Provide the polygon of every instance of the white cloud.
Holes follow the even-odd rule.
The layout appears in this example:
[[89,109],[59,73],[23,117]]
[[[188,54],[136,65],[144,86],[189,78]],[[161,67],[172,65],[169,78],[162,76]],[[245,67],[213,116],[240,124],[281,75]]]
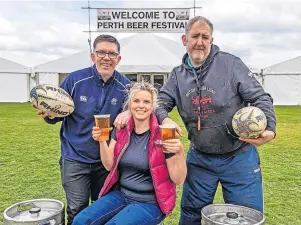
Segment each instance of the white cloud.
[[[196,8],[196,14],[205,16],[213,22],[215,28],[214,35],[214,41],[223,51],[227,51],[242,58],[245,63],[251,67],[260,68],[301,55],[301,19],[301,0],[267,0],[263,1],[259,0],[196,0],[196,6],[201,8]],[[0,57],[15,61],[28,66],[33,66],[81,51],[88,48],[89,33],[82,31],[88,31],[89,23],[88,10],[80,8],[87,7],[87,1],[0,1]],[[136,0],[124,1],[95,1],[91,0],[90,5],[95,8],[102,7],[133,7],[137,8],[150,7],[162,8],[179,7],[193,7],[193,1],[167,0],[140,1]],[[96,10],[90,10],[91,30],[96,31]],[[164,34],[158,35],[170,38],[179,42],[181,34]],[[124,33],[113,33],[119,38],[131,35]],[[99,33],[91,32],[92,41]],[[192,15],[194,10],[191,10]]]
[[301,16],[301,2],[297,1],[267,1],[263,2],[255,1],[220,1],[207,1],[203,8],[197,11],[198,14],[207,17],[213,22],[215,29],[214,35],[216,44],[223,50],[234,54],[242,58],[246,64],[252,67],[261,68],[273,64],[301,55],[301,44],[299,40],[301,39],[301,22],[299,19]]
[[15,31],[15,27],[14,27],[12,22],[9,21],[4,18],[0,17],[0,25],[1,23],[0,35],[6,35],[13,34]]

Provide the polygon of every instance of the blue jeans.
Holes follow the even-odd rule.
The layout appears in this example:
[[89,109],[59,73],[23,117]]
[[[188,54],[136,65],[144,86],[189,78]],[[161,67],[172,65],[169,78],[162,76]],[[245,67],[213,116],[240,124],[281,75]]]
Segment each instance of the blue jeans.
[[213,203],[213,201],[219,181],[222,186],[223,196],[225,203],[241,205],[263,211],[263,200],[262,179],[259,156],[256,148],[252,146],[247,152],[233,156],[213,155],[203,154],[190,149],[187,156],[187,167],[188,171],[186,180],[184,184],[181,202],[181,215],[179,225],[192,225],[201,224],[201,209],[205,206]]
[[154,204],[138,202],[129,199],[124,196],[123,193],[117,190],[115,190],[110,192],[96,201],[77,215],[73,221],[73,225],[104,225],[102,224],[111,225],[155,225],[160,223],[165,218],[165,214],[163,214],[158,206]]

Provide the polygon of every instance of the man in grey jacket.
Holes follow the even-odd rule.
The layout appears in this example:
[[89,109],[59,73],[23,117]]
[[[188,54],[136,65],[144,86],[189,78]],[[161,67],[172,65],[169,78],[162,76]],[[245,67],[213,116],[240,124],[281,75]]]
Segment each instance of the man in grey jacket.
[[[182,65],[174,68],[167,82],[158,93],[162,104],[157,114],[160,123],[174,123],[167,114],[176,106],[188,132],[188,137],[190,141],[190,147],[187,157],[187,164],[188,174],[184,185],[181,203],[181,212],[180,225],[188,225],[201,224],[201,209],[205,206],[212,203],[218,184],[221,183],[225,202],[235,204],[242,205],[263,211],[263,202],[262,179],[259,157],[256,147],[271,141],[275,136],[276,120],[271,96],[266,93],[247,67],[239,58],[225,52],[220,51],[218,46],[213,44],[213,25],[209,20],[203,17],[197,16],[189,21],[186,28],[186,33],[181,37],[188,54],[184,55]],[[231,123],[232,118],[236,111],[248,104],[260,108],[265,114],[267,118],[267,129],[256,139],[244,139],[235,137]]]

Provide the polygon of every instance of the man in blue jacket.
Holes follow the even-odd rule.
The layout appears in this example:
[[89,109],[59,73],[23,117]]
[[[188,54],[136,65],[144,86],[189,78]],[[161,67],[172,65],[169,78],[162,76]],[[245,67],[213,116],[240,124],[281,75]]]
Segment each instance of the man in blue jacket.
[[[189,21],[186,28],[186,33],[182,37],[182,41],[187,51],[183,58],[182,65],[174,68],[168,80],[159,93],[159,98],[162,104],[157,114],[160,123],[173,123],[167,114],[176,106],[188,132],[188,137],[190,141],[190,148],[187,155],[187,177],[184,184],[181,202],[181,210],[180,225],[192,225],[201,224],[201,208],[212,203],[219,182],[222,186],[224,199],[226,203],[242,205],[263,211],[263,201],[262,178],[259,157],[256,147],[271,141],[275,136],[275,130],[276,120],[271,96],[265,92],[257,80],[253,77],[251,72],[239,58],[228,53],[220,51],[218,46],[213,44],[213,25],[209,20],[203,17],[197,16]],[[267,117],[267,129],[256,139],[244,139],[235,137],[231,123],[234,113],[249,103],[261,109]]]
[[71,225],[74,217],[83,209],[89,205],[89,198],[93,201],[97,200],[99,192],[103,184],[108,173],[100,160],[99,143],[94,141],[91,134],[93,126],[95,126],[94,115],[101,114],[111,114],[111,125],[118,114],[122,111],[122,107],[127,93],[126,85],[130,83],[128,79],[115,70],[116,65],[120,62],[121,58],[120,53],[120,44],[115,38],[109,35],[100,35],[95,40],[93,46],[94,50],[91,54],[91,58],[94,64],[92,67],[87,68],[70,73],[62,83],[61,87],[69,93],[73,100],[76,108],[72,114],[64,118],[49,118],[47,113],[38,111],[38,114],[42,115],[47,123],[52,124],[62,121],[60,134],[61,144],[61,153],[60,164],[62,184],[66,193],[68,221],[67,225]]

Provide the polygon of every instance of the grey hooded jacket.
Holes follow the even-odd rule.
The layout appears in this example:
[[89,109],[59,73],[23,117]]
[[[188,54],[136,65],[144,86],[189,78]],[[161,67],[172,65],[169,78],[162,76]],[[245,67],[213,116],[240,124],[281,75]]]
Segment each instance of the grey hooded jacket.
[[[267,130],[275,131],[276,121],[272,97],[265,92],[260,84],[254,77],[246,65],[237,57],[219,50],[218,46],[212,45],[210,54],[200,68],[196,69],[192,68],[187,65],[188,54],[184,54],[182,65],[174,68],[166,83],[159,92],[160,107],[157,109],[156,114],[160,123],[167,117],[169,112],[176,106],[188,132],[188,138],[191,142],[191,147],[204,153],[219,154],[235,154],[247,151],[252,145],[240,141],[233,131],[232,124],[232,117],[238,110],[250,104],[259,108],[264,112],[267,118]],[[197,130],[198,112],[200,112],[201,129]],[[197,86],[196,78],[199,81]]]

